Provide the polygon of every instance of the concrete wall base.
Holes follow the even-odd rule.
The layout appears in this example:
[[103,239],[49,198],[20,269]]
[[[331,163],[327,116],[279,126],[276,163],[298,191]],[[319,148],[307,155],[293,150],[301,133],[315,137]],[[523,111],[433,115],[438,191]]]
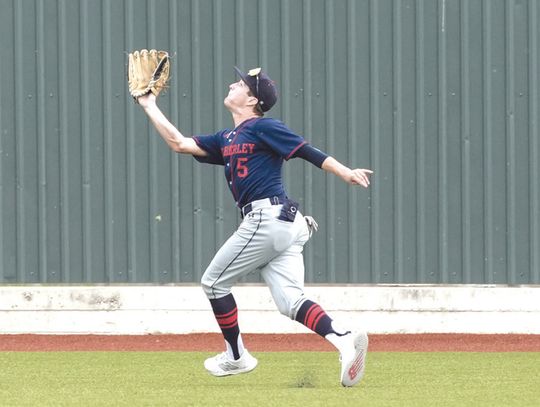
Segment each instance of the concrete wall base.
[[[346,326],[362,328],[371,333],[507,333],[540,334],[540,286],[459,285],[451,286],[421,285],[312,285],[305,288],[307,296],[318,303],[336,320]],[[183,334],[199,332],[219,332],[208,301],[199,285],[179,285],[145,286],[140,285],[68,286],[33,285],[29,286],[0,286],[0,333],[7,334],[27,333],[42,334]],[[279,314],[268,290],[264,285],[241,285],[233,289],[239,309],[240,327],[244,333],[302,333],[309,332],[305,327]]]

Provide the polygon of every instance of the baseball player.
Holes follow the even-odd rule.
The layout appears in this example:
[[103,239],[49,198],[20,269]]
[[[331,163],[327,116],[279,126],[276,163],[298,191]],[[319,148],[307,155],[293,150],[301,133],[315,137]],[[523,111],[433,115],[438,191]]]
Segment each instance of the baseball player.
[[238,322],[238,312],[231,288],[242,277],[253,271],[259,271],[269,288],[280,313],[303,324],[332,343],[340,353],[342,386],[353,386],[363,377],[368,343],[367,333],[341,329],[320,306],[304,295],[304,278],[303,247],[317,227],[313,218],[301,215],[298,204],[287,195],[282,182],[282,163],[292,158],[301,158],[326,171],[336,175],[351,185],[369,186],[371,170],[349,168],[308,143],[278,120],[264,117],[264,113],[270,110],[277,100],[277,92],[274,82],[259,68],[252,69],[246,74],[235,67],[239,80],[230,85],[224,104],[232,116],[235,128],[219,131],[212,135],[186,137],[165,117],[156,104],[156,95],[149,93],[137,99],[158,132],[172,150],[179,153],[190,154],[199,162],[223,166],[225,178],[243,220],[235,233],[223,244],[204,273],[201,281],[225,341],[226,351],[205,361],[204,366],[215,377],[251,372],[257,365],[257,361],[244,346]]

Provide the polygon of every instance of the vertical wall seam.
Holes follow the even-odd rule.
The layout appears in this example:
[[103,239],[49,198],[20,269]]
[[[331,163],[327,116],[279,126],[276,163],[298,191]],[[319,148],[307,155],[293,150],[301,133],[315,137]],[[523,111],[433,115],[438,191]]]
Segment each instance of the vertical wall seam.
[[[286,15],[285,18],[286,24],[283,29],[282,34],[282,47],[285,47],[285,51],[287,60],[285,64],[286,66],[282,72],[287,82],[282,79],[282,86],[280,86],[281,91],[282,121],[285,123],[289,123],[294,115],[290,112],[294,112],[294,106],[291,100],[293,100],[293,95],[298,96],[298,93],[294,91],[291,85],[295,66],[294,65],[293,51],[290,45],[291,32],[295,31],[290,29],[292,24],[295,27],[303,27],[303,20],[292,22],[291,9],[294,3],[287,0],[283,0],[282,5],[282,9]],[[282,173],[283,179],[291,179],[291,165],[284,165],[282,168]],[[320,48],[324,48],[322,43]]]
[[516,192],[515,188],[516,168],[515,160],[516,156],[515,135],[515,102],[514,98],[515,90],[514,72],[515,74],[514,53],[514,41],[515,39],[513,15],[514,4],[513,0],[506,0],[505,5],[505,101],[506,161],[505,165],[506,169],[506,191],[507,203],[506,211],[507,221],[506,219],[507,265],[506,269],[507,273],[506,280],[511,284],[515,284],[516,278],[516,233],[515,229],[516,223]]
[[470,108],[470,86],[469,69],[470,65],[469,58],[470,47],[469,36],[469,21],[468,2],[462,0],[460,4],[461,14],[460,12],[461,62],[461,141],[462,146],[461,155],[462,164],[461,181],[461,192],[462,220],[461,224],[462,232],[462,241],[461,245],[462,253],[461,265],[463,270],[462,279],[463,283],[472,283],[471,224],[472,220],[471,211],[471,178],[472,178],[470,157],[471,137]]
[[81,34],[80,39],[80,44],[81,62],[80,66],[81,88],[81,138],[82,158],[81,162],[82,172],[82,228],[82,239],[83,243],[82,254],[82,265],[83,281],[89,283],[92,279],[92,245],[91,232],[92,228],[91,205],[91,178],[90,174],[92,165],[90,157],[90,101],[89,103],[90,93],[89,62],[90,61],[88,40],[90,36],[88,22],[88,2],[82,2],[80,8],[79,22]]
[[[126,164],[127,176],[126,180],[127,184],[127,264],[128,282],[133,282],[138,281],[138,276],[139,268],[136,259],[137,248],[136,245],[137,223],[135,206],[136,198],[136,181],[135,173],[136,165],[134,132],[135,108],[134,104],[126,103],[125,105],[127,122],[126,123],[126,147],[127,151]],[[124,5],[125,34],[126,40],[127,52],[133,52],[134,25],[133,20],[133,4],[130,0],[125,0]]]
[[489,284],[494,282],[493,268],[494,262],[494,258],[493,213],[493,176],[489,169],[493,167],[493,145],[490,138],[492,134],[492,78],[491,69],[492,43],[490,35],[491,31],[491,4],[490,0],[484,0],[482,4],[483,13],[482,14],[483,56],[483,100],[484,104],[483,117],[484,159],[484,213],[485,257],[486,259],[484,281]]
[[[370,79],[370,104],[371,108],[370,117],[370,132],[373,141],[371,145],[371,155],[373,158],[373,167],[376,171],[380,166],[380,137],[379,118],[380,114],[379,99],[378,95],[380,82],[379,73],[379,54],[378,49],[379,41],[378,30],[379,26],[378,21],[378,0],[370,0],[369,7],[369,26],[370,37],[369,41]],[[373,187],[372,215],[373,221],[371,222],[372,228],[371,232],[373,243],[371,256],[373,260],[373,267],[371,271],[371,281],[374,283],[380,283],[383,271],[381,268],[381,252],[382,248],[381,243],[381,217],[380,200],[381,196],[379,182],[374,182]],[[381,177],[375,181],[382,181]]]
[[[24,78],[20,75],[15,75],[15,104],[16,108],[15,117],[15,137],[16,183],[15,205],[16,211],[16,269],[17,281],[25,281],[25,276],[24,274],[26,266],[25,246],[26,236],[25,230],[24,201],[23,197],[25,185],[23,176],[25,167],[23,155],[24,149],[24,136],[23,132],[24,128]],[[14,34],[15,44],[19,45],[15,48],[15,72],[22,72],[23,62],[23,14],[23,6],[22,2],[14,2]]]
[[245,48],[246,40],[244,36],[245,28],[245,6],[243,0],[236,0],[235,24],[234,25],[236,29],[235,35],[236,39],[235,44],[237,44],[236,54],[237,56],[237,63],[240,64],[241,69],[245,69],[246,61],[245,52]]
[[68,88],[66,79],[68,70],[67,36],[66,31],[67,16],[66,7],[66,0],[59,0],[58,6],[59,22],[58,38],[59,52],[59,76],[60,80],[59,91],[59,98],[60,146],[60,157],[61,225],[61,267],[59,280],[63,282],[70,282],[71,256],[71,251],[70,242],[71,238],[69,230],[70,220],[69,177],[69,159],[68,144],[69,140],[68,127]]
[[415,102],[416,110],[417,157],[416,164],[417,194],[416,217],[417,237],[416,241],[417,269],[416,281],[425,283],[428,279],[426,254],[427,256],[426,241],[427,237],[426,230],[426,194],[425,185],[427,181],[426,176],[425,159],[426,161],[425,142],[426,137],[424,124],[425,118],[425,76],[424,65],[425,57],[424,42],[425,38],[424,13],[424,9],[423,2],[415,2],[416,11],[415,15],[416,21],[415,41],[416,51],[416,68],[415,72],[416,90],[416,98]]
[[534,0],[530,0],[528,11],[528,26],[529,48],[528,63],[529,85],[528,98],[529,96],[529,121],[528,125],[529,139],[529,155],[530,175],[529,179],[530,187],[530,217],[531,221],[529,226],[530,244],[529,252],[530,256],[531,278],[530,284],[540,284],[540,186],[538,182],[538,177],[540,173],[540,152],[538,138],[540,132],[539,125],[539,118],[540,114],[539,107],[539,75],[540,63],[539,65],[538,39],[540,35],[538,20],[540,17],[538,2]]
[[269,33],[268,20],[269,22],[268,11],[268,4],[266,0],[261,0],[258,4],[258,9],[257,18],[259,31],[258,32],[258,44],[257,51],[259,54],[258,62],[259,60],[259,66],[264,67],[268,67],[269,60],[268,49],[265,45],[269,43],[268,31]]
[[[158,229],[159,225],[154,220],[159,208],[158,190],[159,170],[156,168],[159,166],[158,151],[158,137],[153,134],[150,138],[148,155],[149,161],[148,177],[149,181],[149,208],[148,219],[150,253],[151,277],[152,282],[157,283],[161,281],[160,263],[161,254]],[[147,20],[147,43],[149,49],[155,48],[157,19],[156,14],[156,4],[155,0],[148,0],[146,10]],[[150,123],[151,133],[156,133]]]
[[[326,119],[327,150],[330,155],[334,155],[335,133],[335,100],[334,93],[335,89],[334,56],[333,38],[334,26],[333,22],[334,16],[333,9],[330,2],[325,2],[325,48],[326,62],[325,66],[326,74],[326,98],[325,103]],[[335,197],[335,177],[328,177],[327,182],[327,186],[328,192],[326,196],[327,208],[326,206],[327,229],[327,273],[329,281],[336,281],[336,257],[335,253],[336,227],[336,219],[335,212],[336,208]]]
[[[171,192],[171,228],[172,234],[171,261],[172,267],[171,274],[174,282],[182,282],[181,265],[181,234],[180,195],[179,157],[176,152],[170,150],[171,162],[171,182],[170,186]],[[181,24],[178,20],[178,4],[176,0],[170,0],[168,9],[169,13],[169,24],[170,48],[175,52],[180,53],[177,27]],[[179,123],[179,104],[178,100],[180,87],[180,80],[177,69],[171,69],[171,80],[170,87],[176,91],[176,96],[172,91],[169,95],[171,106],[171,119],[173,123]],[[173,63],[180,63],[180,61],[173,59]]]
[[[352,84],[347,90],[347,140],[349,141],[348,158],[348,165],[356,165],[358,150],[358,143],[354,133],[359,133],[357,116],[359,113],[357,98],[359,96],[355,93],[356,85],[359,81],[355,67],[357,56],[355,45],[357,36],[356,13],[356,4],[354,0],[347,0],[347,7],[347,83]],[[361,249],[358,244],[359,242],[359,220],[358,193],[356,188],[348,188],[348,227],[349,255],[347,267],[348,281],[352,283],[357,283],[360,281],[359,274],[360,267],[359,262],[359,253]]]
[[46,125],[46,116],[45,107],[46,103],[45,90],[45,23],[43,2],[36,2],[36,25],[37,65],[37,93],[36,98],[37,102],[38,156],[38,226],[38,282],[47,282],[47,265],[48,261],[47,252],[48,243],[47,222],[47,165],[46,146],[47,142]]
[[282,119],[286,124],[289,120],[290,104],[290,98],[286,95],[285,90],[290,88],[290,46],[289,42],[290,34],[290,27],[289,2],[286,0],[282,0],[281,5],[282,12],[281,19],[281,42],[280,40],[281,57],[282,87],[283,91],[281,100],[282,112]]
[[393,125],[393,137],[394,141],[393,150],[394,174],[393,189],[395,205],[394,207],[393,220],[395,226],[394,237],[395,254],[394,269],[393,271],[396,282],[400,283],[404,282],[404,268],[405,264],[404,247],[405,233],[403,223],[404,219],[403,180],[403,124],[402,120],[403,116],[401,100],[402,96],[402,84],[401,75],[403,66],[401,41],[402,27],[401,23],[402,17],[401,2],[394,2],[392,14],[392,23],[391,27],[392,31],[392,72],[393,82],[392,86],[393,102],[393,113],[392,117]]
[[439,82],[438,91],[438,114],[439,145],[438,149],[439,159],[438,193],[439,221],[439,250],[440,256],[439,261],[440,283],[449,283],[448,254],[448,205],[447,180],[448,182],[447,168],[448,162],[447,153],[447,83],[446,54],[447,50],[445,26],[446,10],[446,4],[444,0],[439,0],[438,4],[439,12],[438,27],[439,27],[437,39],[438,45],[438,65],[437,69]]
[[428,282],[427,257],[427,250],[426,246],[427,240],[427,223],[425,214],[426,212],[426,190],[425,186],[427,181],[425,161],[426,161],[426,144],[425,121],[426,117],[425,108],[426,81],[425,72],[425,40],[424,7],[422,2],[416,2],[416,59],[417,63],[416,74],[416,112],[417,134],[417,150],[418,158],[416,162],[417,183],[418,187],[417,194],[417,248],[418,270],[419,282]]
[[116,270],[114,270],[114,198],[113,191],[114,187],[113,154],[113,145],[112,141],[113,137],[111,112],[112,108],[111,91],[112,87],[110,67],[111,67],[111,19],[110,2],[104,2],[101,9],[103,21],[102,25],[103,41],[103,51],[102,74],[103,82],[102,87],[104,126],[104,177],[103,181],[104,195],[104,230],[105,234],[104,245],[104,256],[105,274],[110,282],[115,282],[116,278]]
[[[200,132],[201,124],[201,80],[200,76],[201,56],[199,47],[200,35],[197,31],[202,28],[200,22],[200,2],[193,2],[191,11],[193,52],[192,63],[192,70],[193,74],[192,83],[192,89],[193,101],[192,118],[193,128]],[[201,179],[201,168],[193,159],[193,179],[192,183],[193,187],[194,211],[194,244],[193,248],[194,252],[194,265],[197,270],[201,271],[203,267],[202,260],[203,233],[202,230],[202,191],[203,183]]]

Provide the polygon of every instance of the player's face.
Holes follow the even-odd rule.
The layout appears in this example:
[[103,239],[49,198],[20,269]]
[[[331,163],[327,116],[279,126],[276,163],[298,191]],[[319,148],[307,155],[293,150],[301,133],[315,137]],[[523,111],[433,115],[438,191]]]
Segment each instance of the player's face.
[[247,102],[251,96],[248,95],[249,89],[243,80],[239,80],[238,82],[232,83],[229,87],[229,92],[224,101],[225,106],[228,108],[242,107],[246,106]]

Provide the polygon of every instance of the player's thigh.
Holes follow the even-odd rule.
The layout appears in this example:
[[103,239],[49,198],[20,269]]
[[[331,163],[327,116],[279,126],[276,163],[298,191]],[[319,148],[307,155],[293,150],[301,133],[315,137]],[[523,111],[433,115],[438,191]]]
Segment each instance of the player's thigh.
[[278,309],[282,314],[294,319],[297,309],[305,299],[304,294],[304,265],[301,245],[293,245],[270,262],[261,270],[261,274],[269,288]]
[[256,270],[273,258],[275,254],[264,235],[263,230],[256,225],[243,223],[240,227],[224,244],[217,252],[204,274],[201,281],[204,288],[207,293],[215,298],[226,295],[237,281],[244,276]]

